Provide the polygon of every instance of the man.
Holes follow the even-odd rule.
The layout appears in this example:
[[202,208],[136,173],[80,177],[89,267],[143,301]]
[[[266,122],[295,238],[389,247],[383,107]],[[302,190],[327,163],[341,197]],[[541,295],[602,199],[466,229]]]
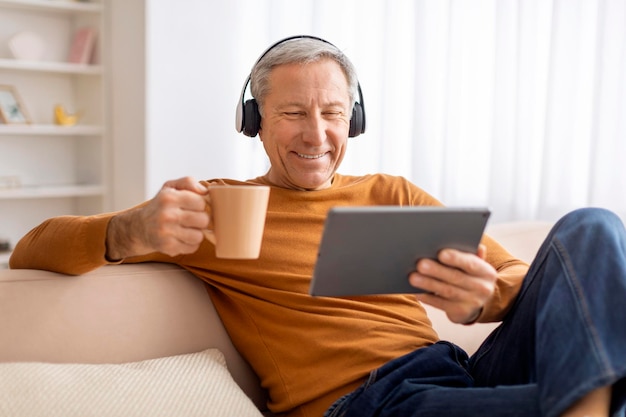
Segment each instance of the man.
[[[336,47],[318,38],[298,37],[276,43],[255,63],[250,80],[254,101],[243,103],[240,116],[245,134],[259,135],[272,165],[265,175],[245,182],[272,186],[261,255],[257,261],[216,259],[213,245],[202,238],[209,221],[204,198],[207,183],[184,178],[167,182],[152,200],[121,212],[85,217],[61,217],[48,220],[25,236],[16,248],[10,264],[14,268],[38,268],[78,275],[108,263],[158,261],[179,264],[210,284],[212,298],[234,342],[269,391],[271,411],[286,416],[322,416],[326,410],[328,416],[413,416],[624,415],[624,378],[626,374],[626,332],[621,324],[626,294],[626,232],[616,216],[603,210],[580,210],[569,215],[556,226],[531,269],[486,236],[477,254],[441,250],[438,261],[420,260],[408,278],[411,284],[426,290],[424,294],[315,299],[307,294],[326,212],[336,205],[441,205],[437,200],[403,178],[380,175],[353,177],[337,174],[350,137],[362,132],[365,114],[354,116],[354,110],[363,111],[355,101],[360,91],[352,64]],[[462,350],[447,342],[439,342],[422,306],[422,301],[444,310],[453,322],[505,321],[470,361]]]

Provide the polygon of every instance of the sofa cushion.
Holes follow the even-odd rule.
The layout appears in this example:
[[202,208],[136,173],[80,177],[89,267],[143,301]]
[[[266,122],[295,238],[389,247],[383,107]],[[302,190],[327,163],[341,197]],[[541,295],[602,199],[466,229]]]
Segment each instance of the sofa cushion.
[[234,381],[227,369],[222,353],[216,349],[208,349],[200,352],[120,364],[59,364],[35,362],[13,362],[0,364],[0,415],[37,417],[110,416],[140,417],[151,416],[220,416],[263,416]]

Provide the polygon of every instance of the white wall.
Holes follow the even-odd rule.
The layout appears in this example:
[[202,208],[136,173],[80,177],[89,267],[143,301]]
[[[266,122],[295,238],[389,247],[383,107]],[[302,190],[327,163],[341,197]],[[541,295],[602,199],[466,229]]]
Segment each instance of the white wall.
[[[172,1],[150,0],[111,0],[111,95],[112,149],[113,161],[111,169],[112,209],[122,209],[152,197],[166,180],[189,175],[202,179],[221,177],[244,179],[263,174],[267,168],[267,161],[258,138],[251,139],[237,133],[234,127],[235,110],[240,91],[255,58],[226,46],[222,39],[238,35],[232,23],[238,19],[230,2],[186,0],[184,4]],[[236,81],[232,81],[233,71],[237,71]]]
[[[238,51],[227,47],[223,38],[237,36],[233,23],[238,19],[229,3],[201,0],[185,0],[183,8],[180,2],[154,0],[147,3],[147,138],[147,191],[149,196],[157,191],[165,180],[190,175],[200,179],[219,177],[235,178],[243,172],[249,172],[248,178],[265,173],[265,159],[258,138],[251,139],[237,133],[234,128],[235,109],[240,91],[248,71],[254,61],[254,57],[248,57],[246,66],[237,65]],[[233,70],[241,75],[234,77],[242,83],[233,81]]]
[[110,57],[110,81],[109,88],[110,100],[109,119],[111,143],[109,149],[112,161],[109,169],[110,199],[107,209],[122,209],[138,203],[144,199],[147,179],[145,145],[146,147],[146,129],[145,118],[146,114],[145,49],[145,5],[143,0],[109,0],[109,23],[107,52]]

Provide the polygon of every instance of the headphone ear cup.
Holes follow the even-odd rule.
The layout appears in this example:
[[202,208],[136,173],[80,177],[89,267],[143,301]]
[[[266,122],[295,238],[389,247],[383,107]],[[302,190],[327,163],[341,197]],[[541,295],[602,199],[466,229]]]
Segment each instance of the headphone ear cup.
[[365,118],[363,109],[360,103],[356,102],[353,109],[352,116],[350,122],[349,133],[349,137],[355,137],[364,132],[365,124]]
[[259,112],[258,105],[255,99],[250,99],[245,102],[243,110],[243,128],[242,132],[247,136],[252,137],[256,136],[260,128],[261,121],[261,117]]

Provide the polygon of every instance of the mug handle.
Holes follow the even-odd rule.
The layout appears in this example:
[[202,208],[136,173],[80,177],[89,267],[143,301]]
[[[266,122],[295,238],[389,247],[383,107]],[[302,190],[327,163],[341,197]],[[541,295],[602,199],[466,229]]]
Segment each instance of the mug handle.
[[[203,229],[202,231],[205,238],[210,241],[213,245],[217,245],[217,239],[214,230],[210,229]],[[209,222],[209,226],[213,225],[214,224],[213,220],[212,211],[210,203],[211,202],[209,193],[207,193],[204,197],[209,214],[210,221]],[[212,183],[208,183],[204,185],[209,185]]]
[[218,244],[217,243],[215,234],[213,230],[208,229],[204,229],[203,231],[204,237],[208,240],[214,245]]

